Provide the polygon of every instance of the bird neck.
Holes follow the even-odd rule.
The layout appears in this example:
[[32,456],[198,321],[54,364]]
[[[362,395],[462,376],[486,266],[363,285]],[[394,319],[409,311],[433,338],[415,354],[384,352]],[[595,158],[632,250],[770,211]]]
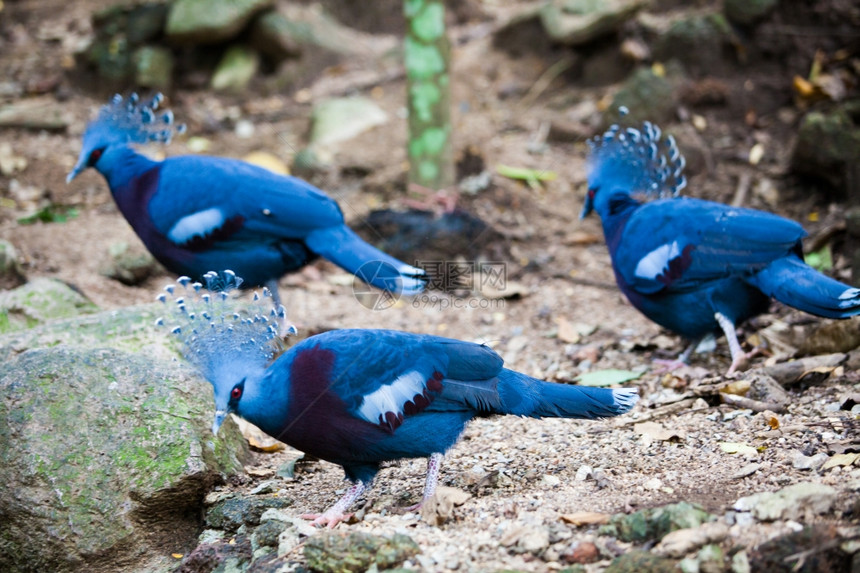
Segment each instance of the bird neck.
[[131,180],[150,170],[159,163],[137,152],[127,145],[109,147],[97,164],[96,168],[106,179],[111,189],[115,193],[122,188]]
[[610,253],[614,253],[620,242],[622,233],[627,221],[636,209],[640,207],[641,203],[633,198],[626,192],[616,192],[605,198],[598,209],[600,215],[604,233]]

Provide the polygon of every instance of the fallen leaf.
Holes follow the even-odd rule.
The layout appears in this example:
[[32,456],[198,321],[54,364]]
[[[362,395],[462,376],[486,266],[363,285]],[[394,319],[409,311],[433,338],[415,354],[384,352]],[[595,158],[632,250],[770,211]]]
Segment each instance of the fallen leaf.
[[480,292],[486,299],[519,299],[529,295],[531,291],[526,285],[513,281],[507,281],[503,288],[500,289],[488,284],[481,285]]
[[233,416],[234,421],[236,422],[242,434],[248,442],[251,447],[259,451],[267,453],[273,453],[285,449],[285,445],[281,442],[269,436],[252,424],[240,418]]
[[742,379],[730,383],[721,389],[720,392],[734,395],[745,396],[749,392],[751,383],[748,379]]
[[180,553],[172,553],[171,556],[176,559],[180,559],[184,557],[184,555]]
[[739,454],[745,457],[758,457],[758,451],[753,447],[743,443],[720,442],[718,444],[723,452],[730,454]]
[[573,325],[566,319],[562,317],[558,317],[556,321],[558,325],[558,337],[561,341],[572,344],[578,343],[582,338]]
[[855,463],[860,457],[860,453],[843,453],[834,455],[828,459],[822,467],[823,471],[824,470],[839,466],[849,466]]
[[580,231],[575,231],[566,237],[563,242],[567,245],[581,246],[600,243],[604,240],[602,235]]
[[626,382],[640,378],[643,373],[616,369],[605,369],[582,374],[575,379],[580,385],[589,386],[607,386]]
[[269,152],[257,150],[247,154],[243,159],[247,162],[264,168],[274,173],[284,175],[289,175],[289,169],[283,161]]
[[767,410],[763,412],[762,411],[761,415],[765,422],[772,430],[779,429],[780,425],[779,419],[775,413],[771,411]]
[[603,513],[586,511],[581,511],[568,514],[561,514],[560,519],[564,522],[578,527],[585,525],[600,525],[608,523],[611,516]]
[[421,519],[426,522],[432,525],[441,525],[447,521],[453,514],[454,507],[461,505],[471,498],[471,494],[459,489],[443,486],[439,486],[434,494],[431,498],[424,502],[420,510]]
[[252,477],[258,477],[262,478],[269,477],[274,475],[274,470],[270,469],[263,469],[247,467],[245,469],[245,473]]
[[670,430],[665,428],[659,423],[650,421],[638,423],[634,425],[634,433],[644,435],[656,440],[663,441],[678,440],[682,440],[686,438],[686,432],[680,429],[676,430]]

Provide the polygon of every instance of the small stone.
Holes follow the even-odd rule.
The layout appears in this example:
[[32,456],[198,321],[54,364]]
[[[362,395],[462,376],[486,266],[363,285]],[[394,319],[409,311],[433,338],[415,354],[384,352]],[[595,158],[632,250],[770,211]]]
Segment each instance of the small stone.
[[699,564],[699,571],[702,573],[722,573],[725,569],[724,563],[725,559],[724,553],[719,545],[713,544],[709,544],[702,547],[697,556],[697,560]]
[[547,486],[551,487],[555,487],[561,484],[561,479],[556,476],[548,474],[543,476],[543,481]]
[[21,266],[17,251],[11,243],[4,240],[0,240],[0,290],[9,290],[20,286],[26,282],[26,277]]
[[260,61],[258,53],[253,49],[240,45],[234,45],[227,50],[219,63],[211,80],[211,88],[216,91],[238,93],[245,89],[259,69]]
[[583,564],[597,562],[600,558],[600,553],[597,547],[594,543],[586,541],[576,542],[560,556],[567,563],[578,563]]
[[706,544],[719,543],[728,536],[729,529],[725,524],[718,522],[707,522],[696,528],[691,528],[676,530],[665,535],[658,545],[654,548],[654,552],[660,555],[678,558]]
[[272,5],[275,0],[178,0],[170,6],[165,29],[165,33],[170,41],[178,43],[211,44],[229,40],[241,31],[253,16]]
[[172,77],[174,66],[173,54],[169,49],[157,46],[143,46],[135,51],[132,57],[135,73],[135,82],[141,86],[165,91],[169,91],[172,85]]
[[361,133],[388,121],[388,115],[378,105],[368,98],[360,97],[331,99],[317,104],[312,113],[312,125],[310,139],[311,145],[324,147],[352,139]]
[[265,547],[279,547],[279,537],[283,531],[287,528],[287,524],[274,520],[263,522],[255,531],[253,535],[257,545]]
[[531,526],[521,525],[510,528],[502,537],[500,541],[502,546],[509,547],[512,552],[520,554],[525,553],[537,554],[549,546],[549,531],[545,528]]
[[659,478],[654,477],[646,481],[643,485],[644,488],[651,491],[655,491],[658,490],[662,487],[663,483]]
[[745,465],[732,475],[730,479],[739,479],[750,476],[760,469],[761,465],[760,463],[751,463]]
[[803,470],[817,470],[823,466],[828,460],[828,454],[821,452],[812,456],[806,456],[799,452],[797,452],[792,461],[792,465],[794,469]]
[[575,481],[585,481],[591,476],[593,472],[593,468],[591,466],[583,465],[578,468],[578,469],[575,475]]
[[159,270],[160,266],[150,253],[140,244],[136,243],[132,246],[125,242],[112,243],[108,248],[108,258],[99,270],[102,275],[127,285],[132,286],[139,285]]
[[581,45],[617,30],[628,20],[634,16],[644,3],[640,0],[607,0],[596,2],[589,0],[554,0],[544,5],[540,12],[540,19],[547,34],[553,41],[571,45]]

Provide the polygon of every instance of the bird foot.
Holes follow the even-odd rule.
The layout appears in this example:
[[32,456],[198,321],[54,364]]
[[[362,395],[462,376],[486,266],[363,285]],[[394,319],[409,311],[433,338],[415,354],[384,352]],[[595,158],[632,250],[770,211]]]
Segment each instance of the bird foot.
[[756,347],[747,353],[743,353],[734,358],[730,366],[725,375],[728,378],[734,378],[740,375],[741,372],[747,368],[750,359],[760,355],[765,354],[765,350],[761,347]]
[[420,510],[423,505],[425,500],[422,499],[422,501],[416,504],[409,506],[405,508],[407,512],[414,512]]
[[653,359],[652,362],[657,368],[652,369],[652,373],[659,375],[665,374],[679,369],[688,366],[686,362],[680,359]]
[[299,517],[303,519],[311,520],[311,525],[318,527],[325,527],[332,530],[335,527],[341,522],[346,522],[355,514],[351,513],[345,513],[337,511],[326,511],[325,513],[319,514],[303,514]]

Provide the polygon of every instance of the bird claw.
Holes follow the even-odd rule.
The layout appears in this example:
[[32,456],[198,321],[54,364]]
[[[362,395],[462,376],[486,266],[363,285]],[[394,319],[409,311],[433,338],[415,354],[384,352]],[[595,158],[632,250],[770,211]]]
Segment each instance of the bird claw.
[[689,366],[686,362],[680,359],[655,359],[651,362],[659,367],[652,370],[652,373],[659,375],[665,374],[684,367]]
[[337,526],[340,522],[346,522],[354,515],[353,513],[331,512],[327,512],[320,514],[303,514],[299,517],[303,519],[311,520],[311,524],[315,527],[325,527],[328,529],[332,529]]

